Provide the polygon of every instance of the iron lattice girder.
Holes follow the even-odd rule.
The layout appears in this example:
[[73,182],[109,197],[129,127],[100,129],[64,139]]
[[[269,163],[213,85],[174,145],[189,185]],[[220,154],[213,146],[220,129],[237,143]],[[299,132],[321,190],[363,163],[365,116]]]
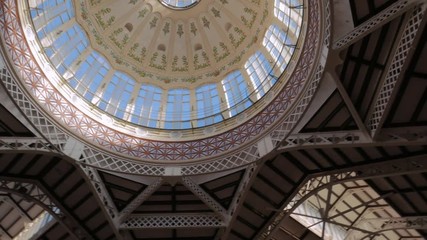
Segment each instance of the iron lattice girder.
[[118,221],[117,225],[121,224],[127,217],[147,199],[162,185],[163,181],[163,179],[159,177],[152,183],[134,199],[120,212],[118,218],[116,218],[116,221]]
[[190,228],[211,227],[215,228],[227,226],[222,217],[215,214],[158,214],[154,215],[148,214],[142,215],[132,215],[124,222],[120,226],[121,229],[129,229],[152,228]]
[[207,193],[197,184],[189,177],[183,177],[182,179],[182,183],[194,194],[199,197],[201,201],[202,201],[210,208],[225,219],[229,218],[228,217],[226,209],[225,209],[212,197]]
[[393,54],[387,64],[386,71],[381,80],[379,91],[377,91],[376,95],[369,111],[369,116],[367,119],[366,123],[370,131],[373,138],[376,138],[377,134],[381,129],[391,105],[396,94],[396,90],[402,81],[405,69],[409,61],[407,61],[409,55],[412,49],[413,43],[419,34],[418,31],[424,18],[425,11],[427,7],[427,4],[423,3],[418,5],[410,12],[410,16],[407,21],[402,31],[401,31],[397,46],[396,46]]
[[114,223],[114,219],[118,217],[118,211],[113,202],[105,187],[104,183],[101,179],[96,169],[93,168],[89,166],[80,165],[82,169],[89,179],[101,202],[104,206],[106,211],[111,219],[109,220]]
[[[307,179],[296,195],[288,204],[284,209],[290,212],[307,199],[322,190],[330,186],[340,183],[351,181],[368,179],[399,175],[409,174],[414,173],[427,172],[427,155],[422,155],[418,156],[386,161],[384,162],[352,167],[350,171],[346,171],[334,173],[325,173],[313,175]],[[311,184],[314,182],[318,184]]]
[[332,45],[333,49],[338,50],[345,48],[357,41],[358,41],[373,31],[386,24],[392,20],[408,11],[413,6],[422,2],[422,0],[399,0],[370,19],[357,27],[336,41]]
[[276,227],[281,225],[281,222],[292,214],[298,206],[304,202],[309,198],[325,188],[341,183],[358,180],[362,180],[392,176],[427,172],[427,155],[422,155],[418,156],[385,161],[379,163],[367,164],[359,166],[354,166],[349,169],[344,169],[310,175],[306,177],[306,179],[298,189],[294,196],[276,216],[272,220],[270,224],[266,225],[265,231],[259,235],[261,239],[266,239],[270,234],[274,232]]
[[0,137],[0,151],[3,150],[13,150],[17,151],[24,150],[51,152],[57,152],[57,151],[56,147],[44,140],[45,139],[34,137]]
[[89,233],[86,232],[78,223],[74,218],[69,216],[70,215],[63,210],[66,210],[52,200],[53,198],[46,194],[46,190],[39,186],[37,182],[12,178],[0,177],[0,190],[6,192],[17,194],[32,201],[36,203],[47,211],[53,216],[67,229],[69,233],[77,239],[92,239]]
[[396,218],[392,218],[370,219],[365,219],[361,221],[364,222],[373,222],[373,221],[382,223],[378,230],[381,231],[385,231],[395,229],[427,229],[427,216],[405,216],[407,217]]
[[337,132],[313,133],[300,133],[291,135],[285,139],[281,146],[277,149],[279,152],[310,148],[316,147],[317,148],[331,148],[341,146],[361,147],[366,146],[389,146],[426,145],[427,129],[411,129],[384,129],[378,134],[375,142],[365,137],[361,131]]
[[[384,232],[391,231],[399,229],[401,230],[406,229],[413,229],[420,230],[427,229],[427,216],[404,216],[406,217],[384,218],[368,218],[360,220],[352,229],[347,236],[346,239],[352,240],[365,239],[372,239],[373,237],[381,235]],[[413,237],[410,239],[417,239],[419,238]],[[334,222],[330,222],[333,224]]]

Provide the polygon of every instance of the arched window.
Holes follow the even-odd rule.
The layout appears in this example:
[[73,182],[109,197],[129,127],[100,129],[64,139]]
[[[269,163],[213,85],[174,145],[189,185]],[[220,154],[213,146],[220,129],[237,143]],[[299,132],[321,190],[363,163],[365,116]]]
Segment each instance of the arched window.
[[[36,9],[32,9],[31,14],[33,18],[33,24],[40,40],[48,36],[49,33],[57,34],[57,29],[72,18],[74,18],[74,9],[71,0],[62,1],[52,0],[47,0],[38,5]],[[42,9],[49,9],[49,11],[45,11]],[[36,10],[41,8],[41,11]]]
[[275,66],[279,68],[281,72],[283,72],[291,58],[292,54],[294,50],[294,46],[290,39],[287,36],[285,32],[276,25],[271,25],[267,30],[263,42],[263,44],[266,48],[275,62]]
[[190,93],[189,89],[171,89],[168,93],[166,106],[165,125],[164,127],[168,129],[174,129],[191,128],[191,121],[190,123],[191,116]]
[[88,47],[89,43],[82,30],[78,25],[73,25],[73,27],[69,28],[56,39],[51,46],[51,49],[54,49],[54,51],[46,51],[46,53],[50,58],[52,62],[55,66],[60,75],[64,76],[65,73],[70,69],[72,65],[87,47]]
[[93,51],[79,66],[76,71],[73,78],[69,79],[69,84],[77,90],[82,96],[89,101],[92,101],[100,85],[107,73],[110,67],[106,59],[102,57],[99,53]]
[[240,71],[235,71],[226,76],[226,78],[220,83],[222,83],[226,98],[227,106],[229,110],[229,115],[231,117],[241,112],[247,108],[252,105],[252,103],[249,98],[249,93],[247,83],[244,79]]
[[222,120],[222,115],[219,113],[221,112],[220,99],[217,88],[217,84],[206,84],[196,89],[196,93],[197,115],[197,126],[200,127],[212,124],[218,122]]
[[275,0],[275,8],[274,12],[275,16],[287,26],[289,26],[290,31],[296,36],[298,36],[299,35],[302,18],[302,14],[303,12],[302,7],[302,3],[298,0]]
[[112,78],[108,84],[102,96],[101,102],[99,105],[100,108],[113,115],[119,118],[123,118],[125,112],[130,100],[132,92],[134,88],[135,84],[134,80],[127,75],[123,73],[119,72],[115,72]]
[[143,84],[140,89],[134,105],[134,109],[133,114],[131,118],[131,122],[145,126],[152,127],[158,127],[157,125],[161,106],[162,94],[162,89],[158,87],[151,85]]
[[276,81],[276,79],[271,73],[272,68],[269,62],[263,54],[259,50],[249,58],[245,64],[245,68],[249,76],[258,100],[271,88]]

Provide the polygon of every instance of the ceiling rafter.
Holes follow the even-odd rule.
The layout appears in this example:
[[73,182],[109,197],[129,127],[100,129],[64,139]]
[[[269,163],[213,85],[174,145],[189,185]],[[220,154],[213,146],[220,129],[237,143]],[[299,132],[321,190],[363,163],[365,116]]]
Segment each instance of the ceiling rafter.
[[408,60],[413,53],[414,49],[411,47],[416,38],[420,38],[418,32],[420,28],[427,5],[425,4],[418,5],[411,11],[410,15],[406,18],[405,25],[399,34],[400,36],[399,41],[397,41],[394,48],[393,54],[387,62],[386,67],[387,70],[381,81],[379,90],[374,98],[375,99],[372,106],[367,119],[367,123],[373,137],[380,131],[387,115],[390,109],[391,104],[395,98],[397,90],[403,78],[402,74],[395,74],[398,72],[404,72],[407,68],[409,64]]
[[[334,50],[338,50],[343,49],[360,40],[370,33],[374,31],[401,15],[408,11],[412,7],[416,4],[423,2],[419,0],[398,0],[385,9],[375,15],[364,21],[350,32],[334,42],[332,46]],[[349,3],[355,4],[353,0]],[[368,3],[372,3],[372,1],[367,1]],[[356,9],[355,5],[352,9]],[[355,16],[355,14],[352,15]]]

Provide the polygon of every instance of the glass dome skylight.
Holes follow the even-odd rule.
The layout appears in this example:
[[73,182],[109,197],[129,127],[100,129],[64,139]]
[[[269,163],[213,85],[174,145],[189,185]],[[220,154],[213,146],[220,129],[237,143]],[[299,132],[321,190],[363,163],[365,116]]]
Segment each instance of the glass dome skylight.
[[192,7],[196,5],[200,0],[159,0],[162,4],[170,8],[177,10],[184,10]]
[[[34,28],[44,53],[65,83],[88,104],[118,119],[134,124],[152,128],[171,129],[188,129],[208,126],[231,118],[251,107],[273,87],[290,62],[301,31],[303,9],[301,0],[262,0],[258,8],[243,1],[215,1],[197,16],[190,19],[175,19],[164,18],[145,1],[132,1],[120,10],[101,1],[55,0],[34,0],[34,6],[30,6]],[[200,1],[194,0],[185,1],[159,0],[164,4],[177,8],[187,8],[193,6]],[[271,17],[262,15],[265,9],[269,10]],[[222,4],[234,4],[220,10]],[[258,35],[263,37],[258,40]]]

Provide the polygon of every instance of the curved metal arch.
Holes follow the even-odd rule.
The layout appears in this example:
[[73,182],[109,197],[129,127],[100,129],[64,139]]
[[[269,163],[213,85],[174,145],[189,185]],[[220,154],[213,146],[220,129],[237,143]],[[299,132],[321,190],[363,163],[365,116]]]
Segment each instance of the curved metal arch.
[[[66,214],[61,207],[56,204],[41,186],[35,181],[24,181],[18,178],[13,178],[0,176],[0,191],[1,191],[17,195],[25,199],[35,203],[41,207],[51,215],[65,228],[66,228],[68,233],[73,236],[77,239],[91,239],[93,238],[78,224],[76,220]],[[32,194],[30,193],[35,190],[37,194]],[[27,187],[31,187],[31,189],[27,189]],[[14,186],[10,186],[11,183]]]

